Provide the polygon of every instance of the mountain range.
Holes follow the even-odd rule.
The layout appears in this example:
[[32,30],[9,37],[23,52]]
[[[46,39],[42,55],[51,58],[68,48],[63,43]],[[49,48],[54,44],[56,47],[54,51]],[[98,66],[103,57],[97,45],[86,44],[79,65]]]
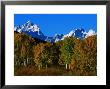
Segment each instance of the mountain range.
[[35,38],[45,41],[54,43],[55,42],[62,40],[66,37],[72,37],[70,36],[75,37],[79,39],[83,39],[93,35],[96,35],[96,32],[92,29],[91,29],[87,32],[82,28],[80,28],[72,30],[67,34],[55,34],[53,37],[45,36],[40,29],[40,27],[36,24],[32,23],[31,21],[27,21],[25,24],[17,26],[14,27],[14,31],[21,33],[24,33],[33,37],[34,38]]

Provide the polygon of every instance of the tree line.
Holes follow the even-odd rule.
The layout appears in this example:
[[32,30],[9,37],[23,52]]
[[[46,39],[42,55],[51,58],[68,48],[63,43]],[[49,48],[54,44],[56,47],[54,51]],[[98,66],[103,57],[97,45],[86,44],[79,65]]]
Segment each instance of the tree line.
[[15,32],[14,35],[14,65],[17,66],[24,66],[26,67],[30,65],[36,66],[39,70],[43,68],[45,69],[47,68],[56,66],[63,67],[67,70],[73,70],[80,71],[84,73],[89,72],[96,72],[97,68],[97,35],[91,36],[86,38],[82,40],[79,39],[74,37],[67,37],[63,40],[59,41],[55,43],[52,43],[40,41],[35,39],[30,36],[24,34],[18,33]]

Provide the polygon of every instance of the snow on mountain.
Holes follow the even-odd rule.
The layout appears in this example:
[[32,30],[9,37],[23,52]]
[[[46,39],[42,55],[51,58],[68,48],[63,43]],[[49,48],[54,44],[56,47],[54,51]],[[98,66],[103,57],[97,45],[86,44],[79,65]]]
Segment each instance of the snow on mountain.
[[76,29],[75,32],[75,37],[78,38],[83,39],[85,36],[84,31],[85,33],[84,29],[80,28],[78,29]]
[[31,21],[27,21],[26,23],[20,26],[20,25],[14,28],[14,31],[16,31],[20,33],[25,33],[32,36],[33,37],[43,40],[45,40],[46,37],[44,35],[41,31],[38,25],[37,24],[33,24]]
[[85,33],[84,29],[80,28],[78,29],[76,29],[69,32],[69,34],[64,35],[62,39],[62,40],[66,37],[72,37],[70,36],[82,39],[85,37]]
[[70,37],[75,35],[75,32],[73,30],[68,33],[69,34],[64,35],[63,39],[66,37]]
[[49,37],[47,35],[45,41],[49,42],[53,42],[51,43],[55,42],[53,38],[54,37]]
[[63,35],[64,34],[55,34],[54,38],[53,36],[54,42],[60,41],[62,39]]
[[24,33],[30,35],[35,38],[46,41],[51,42],[56,42],[62,40],[64,40],[65,37],[76,37],[78,39],[83,39],[93,35],[96,35],[95,31],[94,31],[91,29],[87,32],[84,31],[84,29],[80,28],[73,30],[71,30],[68,34],[62,35],[64,34],[56,34],[52,37],[45,36],[41,31],[38,25],[37,24],[33,24],[31,21],[27,21],[26,23],[20,26],[21,25],[14,27],[14,31],[16,31],[20,33]]
[[88,36],[96,35],[96,32],[91,29],[88,31],[88,34],[87,32],[85,38],[90,37]]
[[20,27],[16,27],[15,26],[14,31],[16,31],[20,33],[22,32],[22,29]]
[[40,31],[40,27],[39,29],[38,25],[34,24],[29,21],[28,20],[25,24],[20,26],[20,25],[14,28],[15,31],[24,32],[26,31],[31,32],[39,32]]

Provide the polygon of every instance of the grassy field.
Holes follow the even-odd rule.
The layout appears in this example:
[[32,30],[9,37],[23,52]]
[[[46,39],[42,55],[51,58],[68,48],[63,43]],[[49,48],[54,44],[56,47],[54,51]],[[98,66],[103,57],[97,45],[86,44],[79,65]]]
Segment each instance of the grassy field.
[[14,71],[14,75],[17,76],[96,76],[97,73],[95,71],[91,72],[86,72],[86,73],[80,70],[73,70],[75,71],[70,70],[66,70],[65,67],[56,67],[46,68],[48,69],[44,68],[40,69],[40,70],[34,66],[30,66],[26,67],[15,67]]

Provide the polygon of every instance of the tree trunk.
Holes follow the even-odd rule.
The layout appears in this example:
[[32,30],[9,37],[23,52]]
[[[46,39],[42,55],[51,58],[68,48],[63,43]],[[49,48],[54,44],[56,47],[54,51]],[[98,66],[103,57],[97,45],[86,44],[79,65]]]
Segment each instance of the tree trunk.
[[39,71],[40,69],[40,65],[38,65]]
[[65,66],[67,70],[68,66],[68,65],[66,64]]
[[24,59],[24,65],[26,68],[26,61]]
[[17,61],[15,61],[15,65],[17,66]]
[[46,65],[46,70],[47,68],[47,63]]
[[26,61],[27,61],[27,65],[28,63],[28,57]]
[[18,61],[18,65],[20,66],[20,61]]
[[69,71],[71,69],[71,65],[69,63]]

